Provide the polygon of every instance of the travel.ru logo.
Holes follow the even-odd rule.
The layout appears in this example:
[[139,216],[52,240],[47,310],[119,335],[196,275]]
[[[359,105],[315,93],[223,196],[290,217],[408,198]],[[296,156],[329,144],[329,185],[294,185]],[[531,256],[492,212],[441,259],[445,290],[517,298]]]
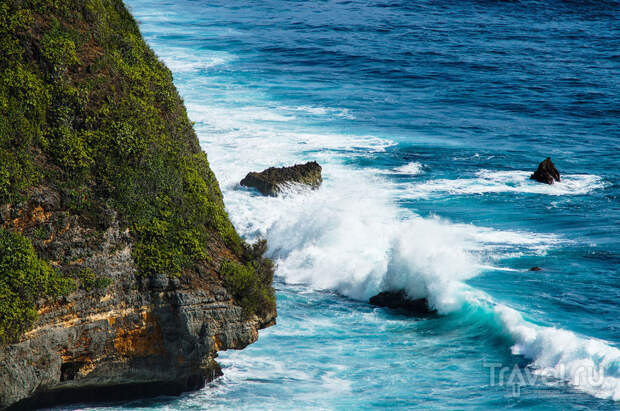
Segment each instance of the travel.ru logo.
[[567,386],[580,386],[599,387],[603,385],[604,381],[604,373],[601,368],[597,368],[591,364],[583,364],[571,367],[560,364],[552,368],[542,369],[536,369],[529,367],[520,367],[516,364],[512,367],[499,363],[489,363],[483,362],[483,366],[489,369],[489,385],[493,387],[496,386],[505,387],[512,391],[506,396],[513,397],[520,397],[522,387],[533,387],[547,385],[558,386],[562,385]]

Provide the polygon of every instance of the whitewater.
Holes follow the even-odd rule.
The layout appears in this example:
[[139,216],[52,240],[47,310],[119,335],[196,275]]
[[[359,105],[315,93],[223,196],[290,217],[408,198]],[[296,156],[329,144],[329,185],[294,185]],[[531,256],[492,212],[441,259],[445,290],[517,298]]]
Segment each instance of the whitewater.
[[[609,80],[609,70],[619,65],[616,57],[606,55],[615,39],[609,28],[617,13],[612,5],[566,4],[527,2],[488,4],[448,2],[449,6],[432,3],[329,2],[296,7],[286,2],[171,2],[133,0],[128,2],[148,43],[171,70],[224,195],[225,205],[236,228],[249,241],[267,238],[269,256],[277,263],[278,325],[262,332],[258,342],[244,351],[220,354],[225,376],[196,394],[123,405],[156,409],[242,408],[247,409],[335,408],[490,409],[522,407],[529,409],[614,409],[620,400],[618,253],[618,122],[611,109],[617,101],[617,83]],[[292,186],[277,197],[265,197],[238,184],[248,172],[318,160],[323,169],[323,183],[318,191]],[[402,289],[412,298],[426,298],[439,315],[424,320],[367,305],[368,299],[381,291]],[[552,155],[563,174],[563,181],[548,187],[528,178],[545,156]],[[489,381],[490,363],[536,377],[536,381],[520,380],[521,393],[514,397],[514,380],[501,386]],[[590,43],[561,67],[552,66],[569,47],[561,41]],[[582,92],[579,112],[565,99]],[[529,39],[516,27],[536,26]],[[470,21],[483,21],[477,32],[468,30]],[[515,61],[527,60],[531,66],[517,70]],[[543,266],[541,273],[528,271],[534,264]],[[600,64],[586,70],[588,61]],[[538,46],[542,38],[552,46]]]
[[[526,321],[519,312],[466,285],[464,281],[476,276],[484,269],[493,269],[493,262],[504,258],[506,250],[518,248],[524,252],[540,253],[566,239],[527,232],[503,231],[466,224],[456,224],[440,218],[423,218],[396,205],[397,198],[422,195],[428,192],[428,186],[443,187],[452,194],[470,190],[476,193],[503,189],[552,195],[580,195],[601,187],[600,177],[588,175],[566,176],[563,181],[552,186],[544,186],[528,180],[531,172],[517,171],[491,176],[483,170],[472,183],[461,180],[438,180],[405,189],[386,182],[379,173],[356,169],[343,165],[343,160],[387,149],[393,142],[342,135],[332,136],[288,133],[266,128],[248,139],[233,132],[226,139],[222,134],[213,140],[201,135],[201,143],[212,159],[211,163],[220,181],[227,207],[235,225],[246,238],[268,238],[269,254],[277,263],[277,274],[288,283],[305,285],[318,290],[334,290],[345,296],[364,301],[382,291],[404,289],[410,298],[428,298],[431,306],[443,315],[479,307],[494,319],[489,324],[513,337],[512,352],[530,359],[537,372],[568,380],[576,388],[598,397],[620,400],[620,350],[603,341],[550,327],[541,327]],[[278,197],[262,197],[250,189],[241,188],[238,183],[248,171],[309,161],[318,160],[323,166],[324,183],[319,191],[297,188],[290,189]],[[190,118],[209,126],[218,122],[211,109],[188,102]],[[282,118],[280,113],[262,112],[262,118]],[[233,131],[244,127],[242,123],[228,125]],[[515,185],[508,185],[503,179],[514,181]],[[278,161],[273,163],[273,153],[277,153]],[[414,168],[409,163],[404,170]]]

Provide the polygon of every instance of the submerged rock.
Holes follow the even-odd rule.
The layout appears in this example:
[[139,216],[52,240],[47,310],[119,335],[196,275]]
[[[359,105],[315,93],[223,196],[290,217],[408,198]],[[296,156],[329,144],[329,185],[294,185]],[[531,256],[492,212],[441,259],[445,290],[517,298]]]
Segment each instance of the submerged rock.
[[417,315],[428,315],[435,312],[428,304],[428,300],[424,298],[411,300],[407,295],[403,289],[399,291],[388,291],[382,292],[370,298],[370,304],[373,305],[383,307],[403,309]]
[[542,268],[537,266],[530,268],[529,271],[542,271]]
[[289,167],[272,167],[260,172],[251,172],[239,183],[243,186],[256,188],[264,195],[275,196],[286,186],[294,183],[307,185],[316,190],[322,183],[321,166],[315,161],[303,164],[299,164]]
[[560,182],[561,180],[560,174],[553,163],[550,157],[548,157],[540,163],[537,170],[531,175],[530,179],[535,180],[539,182],[549,184],[549,185],[554,184],[555,181]]

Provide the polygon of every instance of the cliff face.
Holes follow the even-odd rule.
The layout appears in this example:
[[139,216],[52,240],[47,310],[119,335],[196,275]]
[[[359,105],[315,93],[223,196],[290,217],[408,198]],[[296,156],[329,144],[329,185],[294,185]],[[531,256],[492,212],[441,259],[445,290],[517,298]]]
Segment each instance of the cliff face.
[[[92,230],[79,225],[79,218],[63,218],[64,227],[50,235],[45,246],[48,250],[60,249],[84,256],[79,263],[111,280],[110,285],[87,290],[82,287],[63,298],[40,302],[37,320],[19,340],[0,349],[0,406],[22,408],[66,402],[120,399],[151,395],[174,394],[198,388],[222,373],[215,361],[218,350],[243,348],[257,339],[259,329],[275,323],[275,310],[264,310],[261,315],[248,316],[225,287],[217,270],[231,253],[223,243],[212,242],[208,245],[217,259],[199,264],[178,279],[166,275],[138,276],[131,251],[132,241],[128,231],[121,231],[117,222],[113,222],[98,241],[89,240]],[[17,216],[11,224],[39,224],[61,218],[65,213],[54,209],[54,205],[30,202],[29,211],[13,210],[13,216],[28,215],[30,219],[25,222]]]
[[236,233],[226,214],[218,184],[200,147],[169,73],[143,41],[135,23],[120,0],[4,0],[0,2],[0,407],[24,408],[66,401],[125,398],[145,395],[174,394],[199,387],[221,373],[215,359],[219,350],[243,348],[257,339],[259,329],[276,323],[272,262],[263,258],[264,242],[249,247]]

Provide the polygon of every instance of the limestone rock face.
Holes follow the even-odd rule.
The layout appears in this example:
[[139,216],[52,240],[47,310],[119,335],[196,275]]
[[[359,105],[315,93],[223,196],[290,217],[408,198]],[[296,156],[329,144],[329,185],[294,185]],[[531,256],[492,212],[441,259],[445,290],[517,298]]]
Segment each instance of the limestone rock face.
[[251,172],[239,183],[243,186],[255,188],[264,195],[273,196],[277,195],[283,188],[290,184],[302,184],[307,185],[314,189],[318,188],[322,182],[321,167],[317,162],[313,161],[288,167],[282,167],[278,168],[274,167],[269,168],[261,172]]
[[429,307],[428,302],[425,298],[419,299],[410,299],[407,295],[405,291],[401,290],[399,291],[384,291],[370,298],[370,304],[382,307],[386,307],[396,309],[402,309],[416,315],[425,316],[434,313],[434,310]]
[[556,168],[551,159],[549,157],[542,161],[539,165],[537,170],[531,175],[530,179],[535,180],[539,182],[544,183],[551,185],[556,181],[559,182],[561,181],[560,173]]
[[[105,288],[88,291],[80,289],[59,301],[41,304],[37,321],[20,341],[0,348],[0,408],[30,409],[35,407],[66,402],[123,399],[154,395],[173,395],[200,387],[222,374],[215,360],[218,351],[243,348],[257,340],[258,330],[275,323],[275,310],[261,316],[246,316],[223,285],[217,270],[221,261],[214,260],[198,266],[177,279],[163,275],[146,278],[138,276],[131,254],[131,240],[127,232],[120,232],[116,220],[105,232],[100,242],[89,240],[90,229],[80,226],[77,219],[67,218],[62,229],[51,232],[49,237],[36,246],[52,258],[63,258],[66,251],[83,266],[89,267],[111,279],[111,284]],[[55,195],[47,190],[44,200],[28,206],[39,211],[8,210],[7,215],[39,215],[38,223],[61,218],[63,212],[55,212]],[[214,256],[226,257],[225,244],[213,243]],[[31,224],[30,219],[15,218],[12,224]]]

